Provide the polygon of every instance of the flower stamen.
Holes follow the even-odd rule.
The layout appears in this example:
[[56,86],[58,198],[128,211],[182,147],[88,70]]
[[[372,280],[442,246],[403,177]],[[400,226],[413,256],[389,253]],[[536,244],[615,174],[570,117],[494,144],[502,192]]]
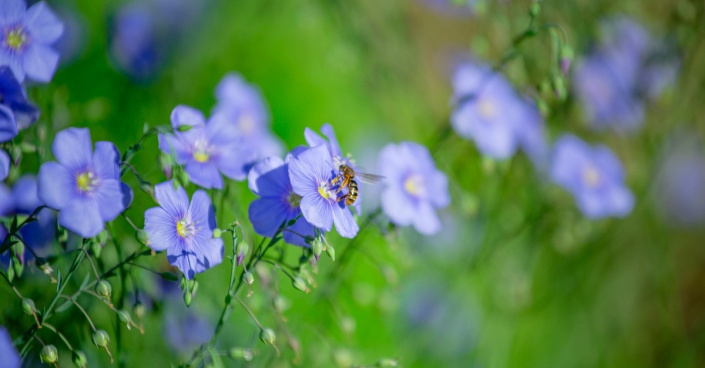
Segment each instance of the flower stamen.
[[76,180],[76,184],[79,190],[83,192],[91,192],[95,187],[97,183],[94,173],[90,171],[86,171],[77,175]]
[[16,51],[21,49],[25,43],[27,39],[26,34],[22,28],[17,28],[6,31],[5,40],[5,45],[12,49]]

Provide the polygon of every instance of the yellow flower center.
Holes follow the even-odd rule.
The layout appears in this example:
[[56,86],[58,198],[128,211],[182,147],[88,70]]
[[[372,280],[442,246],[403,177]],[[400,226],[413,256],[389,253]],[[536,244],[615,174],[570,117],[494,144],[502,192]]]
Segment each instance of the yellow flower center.
[[484,99],[479,102],[479,111],[482,116],[487,119],[494,117],[495,113],[495,108],[494,104],[490,101],[486,99]]
[[[293,192],[290,192],[287,198],[288,203],[290,204],[291,208],[295,209],[299,207],[300,206],[300,202],[302,197],[297,194]],[[322,191],[319,187],[319,193]],[[321,193],[322,197],[324,193]]]
[[94,174],[90,171],[79,174],[76,179],[77,185],[79,189],[84,192],[91,191],[95,185]]
[[600,183],[600,176],[598,172],[592,167],[588,167],[583,170],[582,177],[583,175],[583,180],[589,187],[593,188],[599,185]]
[[241,133],[246,136],[253,132],[255,129],[257,124],[256,123],[255,119],[249,114],[244,114],[238,119],[238,123],[240,130]]
[[16,29],[7,33],[5,41],[6,45],[13,49],[18,50],[22,47],[26,40],[26,36],[22,29]]
[[176,222],[176,228],[177,232],[180,237],[185,238],[195,233],[196,231],[195,224],[187,218],[184,218],[179,221]]
[[209,157],[208,153],[201,151],[197,151],[193,153],[193,158],[198,162],[203,163],[208,161]]
[[414,174],[409,176],[404,182],[404,188],[406,192],[413,196],[419,196],[423,195],[424,191],[423,178],[418,175]]

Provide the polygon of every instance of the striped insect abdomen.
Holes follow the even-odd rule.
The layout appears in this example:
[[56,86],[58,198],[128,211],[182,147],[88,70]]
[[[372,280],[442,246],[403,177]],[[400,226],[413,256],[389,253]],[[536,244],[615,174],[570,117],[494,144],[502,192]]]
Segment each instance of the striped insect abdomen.
[[356,181],[352,179],[350,179],[348,186],[348,192],[345,203],[346,205],[350,205],[354,204],[357,199],[358,195],[358,187]]

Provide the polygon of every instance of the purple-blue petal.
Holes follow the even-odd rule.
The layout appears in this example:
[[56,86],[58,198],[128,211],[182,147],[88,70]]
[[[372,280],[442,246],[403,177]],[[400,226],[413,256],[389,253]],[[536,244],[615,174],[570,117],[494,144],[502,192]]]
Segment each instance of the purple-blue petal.
[[13,111],[8,107],[4,105],[0,105],[0,142],[4,142],[10,140],[16,136],[18,132],[18,128]]
[[[303,197],[309,194],[313,194],[318,195],[318,183],[331,180],[335,175],[334,167],[328,149],[325,145],[315,147],[311,148],[301,153],[295,158],[291,159],[289,166],[289,171],[292,187],[295,192]],[[312,222],[316,226],[321,227],[316,224]]]
[[52,145],[52,151],[58,162],[62,165],[69,169],[82,169],[91,162],[92,150],[90,134],[88,128],[68,128],[59,132],[56,136]]
[[15,23],[21,20],[26,10],[25,0],[3,0],[0,9],[0,24],[5,25],[9,23]]
[[76,192],[75,179],[69,171],[63,166],[55,162],[48,162],[43,164],[40,168],[38,176],[38,195],[40,200],[49,207],[59,210],[63,208],[70,201],[76,197]]
[[63,33],[63,25],[43,0],[40,2],[35,4],[26,11],[23,22],[27,29],[32,41],[45,44],[51,44],[57,41]]
[[4,150],[0,149],[0,180],[2,180],[6,179],[9,174],[10,166],[10,158],[9,156]]
[[212,188],[221,189],[223,186],[223,180],[215,163],[211,162],[205,162],[203,163],[192,160],[185,164],[185,169],[189,176],[189,179],[194,183],[204,188]]
[[59,224],[69,230],[79,235],[84,238],[90,238],[98,235],[104,228],[104,222],[100,213],[98,202],[94,199],[78,197],[72,200],[65,205],[59,212]]
[[3,368],[20,368],[21,364],[20,356],[13,344],[11,336],[8,332],[4,327],[0,327],[0,357],[2,357],[2,361],[1,363]]
[[94,198],[98,205],[101,218],[104,222],[112,221],[114,219],[125,210],[123,198],[124,196],[122,184],[119,180],[113,179],[102,179],[99,186],[95,189]]
[[338,206],[336,202],[335,204],[331,204],[333,220],[337,231],[340,236],[347,238],[352,238],[358,233],[359,229],[358,225],[349,209],[345,207]]
[[306,247],[310,247],[310,245],[305,241],[304,237],[308,236],[315,237],[315,228],[302,217],[300,217],[293,225],[286,228],[283,232],[283,238],[286,243],[299,246]]
[[113,143],[104,141],[100,141],[95,143],[95,150],[92,157],[92,166],[99,178],[108,179],[119,179],[119,167],[120,155]]
[[47,46],[39,44],[32,44],[25,49],[22,61],[22,66],[27,76],[36,81],[45,83],[50,81],[57,67],[59,59],[59,54],[51,48]]
[[198,110],[188,106],[184,105],[178,105],[172,110],[171,117],[171,121],[172,127],[176,130],[179,126],[183,125],[187,125],[192,127],[201,126],[205,125],[205,118],[202,112]]
[[248,209],[248,217],[256,233],[266,237],[272,237],[282,224],[282,223],[288,219],[287,208],[280,198],[265,197],[254,200],[250,205]]
[[144,229],[147,233],[149,237],[149,242],[148,246],[155,251],[162,251],[178,243],[180,240],[177,232],[176,223],[179,219],[168,213],[163,208],[155,207],[145,211],[145,224]]
[[175,218],[181,218],[186,212],[189,206],[189,201],[185,190],[179,186],[175,191],[173,181],[169,181],[155,185],[155,197],[158,203],[167,213]]
[[14,184],[12,190],[12,196],[14,201],[14,205],[17,212],[27,214],[31,213],[33,210],[42,205],[42,203],[38,196],[38,187],[37,178],[33,175],[26,174],[19,178]]
[[268,157],[262,160],[253,166],[248,173],[248,186],[253,193],[260,195],[258,187],[257,182],[260,176],[280,166],[284,165],[284,162],[278,157],[274,156],[272,157]]
[[331,231],[333,222],[333,209],[334,205],[324,199],[316,192],[315,194],[303,196],[300,202],[300,206],[303,216],[310,224],[327,232]]

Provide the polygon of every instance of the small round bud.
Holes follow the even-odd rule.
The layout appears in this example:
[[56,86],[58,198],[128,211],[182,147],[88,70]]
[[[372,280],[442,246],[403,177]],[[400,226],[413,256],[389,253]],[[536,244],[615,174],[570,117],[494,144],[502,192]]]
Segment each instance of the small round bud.
[[238,348],[230,348],[229,353],[230,357],[235,360],[243,360],[248,362],[252,360],[253,358],[253,353],[250,349]]
[[24,298],[21,303],[22,305],[23,312],[29,315],[32,315],[36,313],[36,309],[35,304],[32,299],[26,298]]
[[564,45],[561,49],[560,58],[560,63],[561,71],[564,76],[567,76],[574,56],[574,52],[572,48],[568,45]]
[[96,331],[95,331],[92,338],[94,343],[97,347],[107,347],[108,344],[110,340],[109,336],[107,332],[103,330],[98,330]]
[[212,233],[213,238],[217,238],[215,239],[221,238],[222,234],[222,230],[218,228],[215,228]]
[[131,318],[128,312],[124,310],[121,310],[117,312],[119,318],[121,322],[127,324],[129,329],[130,321],[131,323]]
[[536,17],[540,14],[541,8],[541,4],[537,1],[536,1],[532,3],[529,9],[529,13],[531,17]]
[[133,307],[133,312],[136,317],[140,320],[145,316],[146,312],[146,308],[143,303],[137,302]]
[[326,248],[326,252],[333,262],[334,260],[335,262],[335,250],[332,246],[328,245]]
[[111,295],[112,291],[112,288],[110,283],[105,280],[101,280],[97,283],[96,288],[96,292],[101,296],[107,299],[109,299]]
[[147,232],[141,229],[137,231],[135,236],[139,243],[143,244],[144,245],[149,245],[149,236]]
[[13,264],[13,268],[15,273],[17,277],[21,277],[24,269],[24,264],[18,258]]
[[377,362],[376,366],[382,368],[389,368],[398,367],[398,361],[394,359],[390,359],[386,358]]
[[313,252],[314,255],[318,258],[322,252],[323,250],[323,245],[320,239],[317,238],[313,240],[313,242],[311,244],[311,248]]
[[[185,186],[189,183],[189,179],[188,172],[187,174],[184,170],[180,170],[178,174],[178,180],[181,184],[181,185]],[[177,184],[175,181],[175,185],[177,185]]]
[[73,354],[73,358],[72,358],[74,365],[78,368],[85,368],[87,365],[87,361],[86,357],[84,353],[80,351],[75,351]]
[[96,258],[100,258],[101,252],[102,254],[103,244],[97,241],[94,241],[90,243],[91,251]]
[[45,345],[40,352],[40,358],[41,362],[47,364],[51,364],[55,363],[58,359],[58,352],[57,348],[53,345]]
[[184,302],[187,307],[191,304],[193,296],[192,293],[191,293],[186,290],[185,289],[183,296]]
[[298,277],[294,277],[294,278],[292,281],[293,286],[297,289],[305,292],[308,293],[309,291],[308,287],[307,287],[305,282],[302,278]]
[[243,281],[248,285],[252,285],[254,282],[254,277],[252,273],[250,272],[245,272],[243,275]]
[[247,254],[249,250],[249,244],[245,242],[239,242],[236,247],[236,253],[239,254]]
[[260,337],[261,341],[268,345],[274,345],[274,344],[276,340],[276,336],[274,332],[271,328],[265,328],[261,330]]

